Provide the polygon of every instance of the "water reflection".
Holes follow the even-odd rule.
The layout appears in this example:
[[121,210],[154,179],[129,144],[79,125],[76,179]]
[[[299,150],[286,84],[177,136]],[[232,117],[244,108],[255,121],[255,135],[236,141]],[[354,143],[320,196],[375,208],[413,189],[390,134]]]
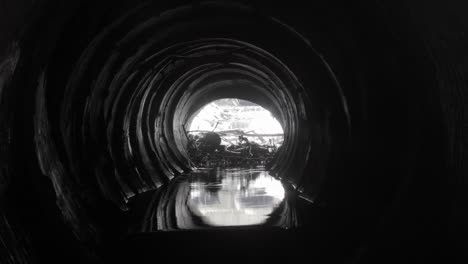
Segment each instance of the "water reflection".
[[272,177],[265,170],[241,169],[221,170],[212,170],[207,173],[195,173],[189,178],[190,184],[190,190],[187,205],[193,213],[202,218],[206,224],[214,226],[235,226],[256,225],[265,223],[272,213],[281,203],[285,195],[283,186],[280,181]]

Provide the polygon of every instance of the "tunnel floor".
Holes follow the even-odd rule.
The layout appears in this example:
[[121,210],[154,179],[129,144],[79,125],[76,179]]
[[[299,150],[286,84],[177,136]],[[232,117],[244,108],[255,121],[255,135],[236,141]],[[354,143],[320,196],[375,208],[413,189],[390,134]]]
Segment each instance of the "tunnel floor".
[[[156,190],[147,192],[134,197],[129,203],[130,207],[129,215],[130,231],[123,239],[110,247],[111,256],[118,262],[152,263],[155,255],[199,256],[199,255],[243,257],[248,256],[288,256],[288,259],[300,256],[305,253],[311,253],[311,249],[318,254],[329,254],[325,249],[329,243],[321,234],[325,229],[316,223],[321,221],[321,207],[300,197],[289,184],[269,175],[268,171],[259,168],[201,169],[176,177],[168,184]],[[115,255],[116,250],[122,253]]]

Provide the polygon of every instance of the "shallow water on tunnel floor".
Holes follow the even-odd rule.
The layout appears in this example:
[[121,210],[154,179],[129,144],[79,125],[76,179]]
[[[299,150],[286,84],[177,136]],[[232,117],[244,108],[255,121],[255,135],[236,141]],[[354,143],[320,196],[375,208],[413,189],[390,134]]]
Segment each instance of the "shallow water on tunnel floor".
[[268,174],[266,170],[258,169],[214,169],[216,170],[200,171],[191,174],[189,178],[190,188],[187,204],[190,210],[202,219],[205,224],[212,226],[243,226],[264,224],[275,210],[279,207],[285,196],[285,191],[281,182]]
[[219,169],[201,169],[176,177],[169,184],[158,189],[140,196],[133,204],[133,214],[138,216],[133,221],[137,225],[136,229],[145,232],[177,230],[202,229],[233,227],[276,227],[288,229],[297,226],[296,211],[290,202],[289,196],[280,180],[273,177],[262,168],[240,169]]

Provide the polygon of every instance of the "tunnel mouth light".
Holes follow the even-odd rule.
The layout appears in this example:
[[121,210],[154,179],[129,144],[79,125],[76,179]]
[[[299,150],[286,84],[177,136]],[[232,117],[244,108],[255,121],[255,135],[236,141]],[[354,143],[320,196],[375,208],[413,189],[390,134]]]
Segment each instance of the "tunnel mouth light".
[[207,104],[194,113],[187,127],[189,155],[191,160],[198,167],[214,167],[263,166],[271,161],[277,150],[284,143],[284,134],[283,129],[280,123],[270,111],[259,105],[253,102],[236,98],[223,98],[211,102]]
[[187,126],[188,127],[189,147],[189,155],[192,161],[198,167],[225,167],[248,166],[262,166],[269,162],[275,154],[278,148],[283,144],[284,138],[283,129],[279,121],[275,118],[271,112],[259,105],[250,101],[234,98],[223,98],[208,103],[196,112]]

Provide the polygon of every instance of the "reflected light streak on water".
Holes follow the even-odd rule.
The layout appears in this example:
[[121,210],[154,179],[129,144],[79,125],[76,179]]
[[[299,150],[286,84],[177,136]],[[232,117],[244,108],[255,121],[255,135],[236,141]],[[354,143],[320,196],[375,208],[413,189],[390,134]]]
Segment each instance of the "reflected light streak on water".
[[237,226],[256,225],[265,223],[269,216],[280,204],[284,198],[285,194],[283,186],[280,181],[269,175],[268,172],[261,170],[244,170],[237,169],[233,170],[225,170],[216,173],[214,177],[206,177],[194,175],[190,180],[191,184],[190,193],[188,200],[188,205],[193,212],[201,217],[208,224],[214,226]]

